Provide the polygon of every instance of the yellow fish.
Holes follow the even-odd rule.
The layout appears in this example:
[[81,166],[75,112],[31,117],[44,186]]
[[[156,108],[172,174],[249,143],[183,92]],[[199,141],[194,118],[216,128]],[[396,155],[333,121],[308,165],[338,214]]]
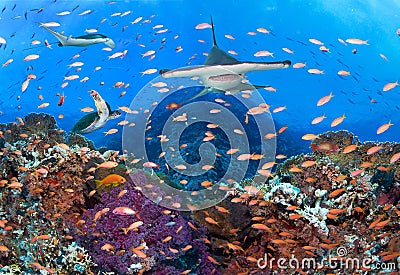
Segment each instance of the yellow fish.
[[100,180],[95,180],[97,186],[102,185],[117,185],[122,184],[126,182],[126,179],[123,177],[117,174],[111,174]]

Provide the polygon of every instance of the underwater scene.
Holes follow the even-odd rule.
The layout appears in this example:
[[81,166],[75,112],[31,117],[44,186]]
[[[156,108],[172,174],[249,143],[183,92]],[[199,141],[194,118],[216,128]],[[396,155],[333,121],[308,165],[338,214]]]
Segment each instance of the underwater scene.
[[182,275],[353,274],[400,275],[400,73],[400,1],[291,0],[238,1],[128,0],[122,1],[0,0],[0,274]]

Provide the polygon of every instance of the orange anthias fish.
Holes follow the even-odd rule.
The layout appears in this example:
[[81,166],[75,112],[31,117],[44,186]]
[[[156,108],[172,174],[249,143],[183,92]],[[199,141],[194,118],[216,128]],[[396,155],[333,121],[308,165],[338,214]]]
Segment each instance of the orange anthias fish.
[[100,180],[95,180],[96,184],[99,185],[117,185],[122,184],[126,182],[126,179],[123,177],[117,174],[111,174]]
[[213,225],[215,225],[219,226],[218,222],[213,219],[214,218],[209,217],[205,217],[205,221]]
[[346,118],[345,114],[343,114],[343,115],[334,119],[331,124],[331,127],[334,127],[342,123],[345,118]]
[[324,96],[318,100],[317,105],[317,106],[321,106],[324,105],[330,101],[333,96],[333,94],[331,91],[330,94],[325,96]]
[[382,90],[386,92],[396,87],[397,86],[399,86],[398,81],[394,82],[392,82],[388,83],[384,86]]
[[382,125],[378,128],[376,133],[379,134],[383,133],[389,129],[389,127],[393,126],[395,124],[390,123],[392,122],[390,121],[387,123]]

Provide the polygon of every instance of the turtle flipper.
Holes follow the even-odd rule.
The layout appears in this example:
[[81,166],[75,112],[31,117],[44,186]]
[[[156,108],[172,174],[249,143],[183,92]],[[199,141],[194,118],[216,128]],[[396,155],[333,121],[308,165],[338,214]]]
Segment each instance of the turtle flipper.
[[122,113],[118,110],[113,110],[115,111],[111,111],[109,115],[108,119],[115,119],[121,116]]

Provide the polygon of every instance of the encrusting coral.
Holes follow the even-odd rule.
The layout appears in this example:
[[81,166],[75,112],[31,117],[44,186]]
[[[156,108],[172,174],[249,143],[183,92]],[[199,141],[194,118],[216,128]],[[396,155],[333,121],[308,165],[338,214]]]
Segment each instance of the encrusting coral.
[[[247,181],[241,192],[230,198],[231,203],[239,203],[251,213],[245,220],[251,220],[251,224],[235,229],[226,222],[236,213],[233,207],[225,202],[206,213],[194,213],[193,217],[199,223],[208,227],[213,245],[213,257],[219,260],[224,274],[310,274],[326,274],[335,272],[354,273],[368,271],[372,274],[380,274],[382,264],[386,264],[387,274],[397,274],[396,258],[400,256],[399,244],[400,236],[400,213],[398,189],[399,183],[394,176],[398,169],[397,154],[400,150],[399,144],[387,143],[380,144],[362,143],[353,135],[345,131],[325,133],[312,143],[314,150],[312,154],[295,156],[278,166],[274,175],[269,178],[265,184],[252,185]],[[321,261],[325,258],[335,262],[357,259],[359,264],[365,258],[371,259],[369,266],[330,265]],[[285,269],[277,264],[280,258],[286,261]],[[310,261],[316,265],[300,265],[305,261]],[[288,263],[291,258],[294,263],[289,269]],[[213,220],[203,221],[210,216]]]

